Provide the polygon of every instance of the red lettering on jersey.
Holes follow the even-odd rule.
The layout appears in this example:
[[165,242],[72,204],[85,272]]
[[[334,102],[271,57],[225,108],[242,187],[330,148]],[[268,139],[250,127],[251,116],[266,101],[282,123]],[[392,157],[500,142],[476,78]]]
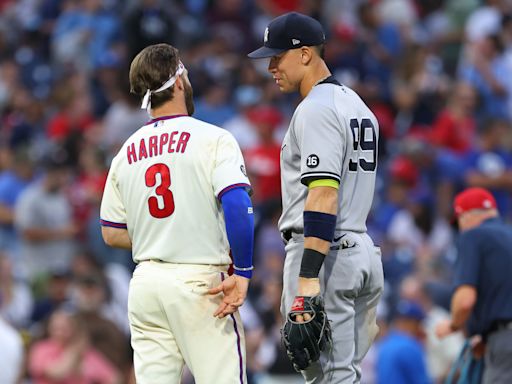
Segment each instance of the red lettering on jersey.
[[170,136],[168,149],[168,153],[174,153],[174,144],[177,142],[174,140],[174,136],[179,132],[175,131],[170,134]]
[[159,149],[159,153],[157,154],[161,155],[163,152],[163,147],[168,143],[169,139],[169,135],[168,133],[164,133],[160,136]]
[[179,152],[184,153],[184,152],[186,149],[187,144],[190,137],[190,133],[186,132],[182,132],[179,139],[177,146],[176,152]]
[[144,138],[142,138],[140,142],[139,153],[139,160],[143,159],[144,158],[148,158],[147,150],[146,147]]
[[149,157],[152,157],[157,155],[157,142],[158,138],[156,135],[149,137]]
[[128,163],[130,164],[137,161],[137,158],[135,148],[135,144],[133,143],[128,146],[127,147],[127,155]]

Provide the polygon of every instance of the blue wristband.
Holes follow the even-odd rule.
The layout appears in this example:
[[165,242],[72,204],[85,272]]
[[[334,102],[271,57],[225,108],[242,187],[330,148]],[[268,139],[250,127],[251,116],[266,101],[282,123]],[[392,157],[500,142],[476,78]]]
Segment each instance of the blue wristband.
[[240,187],[229,190],[222,195],[221,200],[224,212],[227,236],[230,245],[234,263],[234,274],[248,278],[252,278],[253,260],[254,228],[254,218],[251,201],[246,190]]
[[335,215],[314,211],[304,211],[304,237],[315,237],[330,242],[332,242],[334,236],[336,225],[337,220],[337,216]]

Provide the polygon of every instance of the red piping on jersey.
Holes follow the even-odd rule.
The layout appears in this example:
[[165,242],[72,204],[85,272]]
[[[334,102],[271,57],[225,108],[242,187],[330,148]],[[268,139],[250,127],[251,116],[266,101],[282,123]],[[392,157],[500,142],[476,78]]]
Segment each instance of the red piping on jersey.
[[120,228],[127,229],[127,224],[125,223],[118,223],[100,219],[100,224],[103,226],[116,228]]
[[[229,314],[234,323],[234,329],[236,334],[237,340],[237,350],[239,358],[239,364],[240,374],[239,379],[240,377],[240,383],[243,384],[243,359],[241,351],[241,340],[240,335],[237,328],[237,323],[233,314]],[[221,281],[224,281],[224,273],[221,272]]]
[[237,188],[249,188],[250,190],[251,186],[249,184],[243,183],[238,183],[229,186],[220,191],[217,197],[218,197],[219,201],[221,199],[223,194],[224,194],[230,190]]
[[153,119],[147,122],[146,125],[148,125],[159,121],[172,119],[182,117],[187,117],[190,115],[182,114],[179,114],[175,115],[161,116]]

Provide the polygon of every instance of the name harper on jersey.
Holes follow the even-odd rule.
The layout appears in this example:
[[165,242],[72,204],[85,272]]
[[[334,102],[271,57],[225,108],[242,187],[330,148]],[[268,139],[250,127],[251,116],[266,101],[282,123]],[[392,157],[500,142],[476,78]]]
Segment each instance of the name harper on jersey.
[[184,153],[186,149],[188,141],[190,138],[190,133],[175,131],[171,133],[164,133],[157,135],[150,136],[146,144],[146,138],[141,138],[138,146],[134,143],[129,144],[127,147],[127,158],[129,165],[140,160],[149,158],[167,153]]

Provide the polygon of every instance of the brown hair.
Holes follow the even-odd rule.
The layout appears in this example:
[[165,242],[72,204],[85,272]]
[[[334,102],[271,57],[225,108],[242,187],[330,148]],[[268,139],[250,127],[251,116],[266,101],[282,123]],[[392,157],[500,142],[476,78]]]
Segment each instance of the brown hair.
[[[136,55],[131,64],[129,73],[130,85],[130,92],[142,98],[148,89],[154,91],[163,85],[171,76],[175,74],[179,61],[179,50],[168,44],[157,44],[146,47]],[[166,102],[172,100],[174,86],[163,91],[151,94],[151,107],[155,108],[160,106]]]

